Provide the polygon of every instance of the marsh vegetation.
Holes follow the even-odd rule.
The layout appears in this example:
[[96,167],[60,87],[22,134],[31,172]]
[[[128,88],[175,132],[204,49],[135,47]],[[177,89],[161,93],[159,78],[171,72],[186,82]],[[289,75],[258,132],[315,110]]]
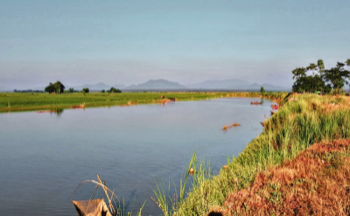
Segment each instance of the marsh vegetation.
[[[315,143],[321,141],[331,141],[339,139],[348,139],[350,136],[350,101],[349,97],[341,96],[320,96],[312,94],[306,94],[297,96],[290,95],[283,103],[283,108],[279,110],[270,118],[264,122],[264,131],[256,138],[252,140],[238,156],[228,160],[228,165],[227,169],[222,169],[219,175],[215,176],[211,175],[210,167],[206,167],[206,162],[194,163],[192,158],[190,165],[195,169],[195,174],[189,178],[188,174],[182,181],[188,181],[187,186],[189,192],[184,199],[182,194],[170,196],[158,188],[155,192],[158,198],[157,201],[165,216],[166,215],[205,215],[212,211],[226,212],[225,215],[238,214],[253,214],[256,204],[248,205],[249,203],[242,201],[240,205],[230,205],[232,198],[240,191],[245,194],[244,189],[252,186],[258,177],[258,173],[281,166],[288,161],[294,160],[297,156]],[[285,207],[281,204],[278,211],[274,208],[264,208],[265,214],[276,214],[282,211],[286,212],[293,211],[292,207]],[[275,202],[276,195],[269,193],[262,204],[269,206]],[[339,213],[347,208],[344,202],[344,206],[339,207],[335,212]],[[294,210],[303,211],[312,211],[316,207],[310,207],[308,210],[295,208]],[[279,200],[286,199],[286,194],[280,194]],[[329,202],[325,201],[321,206],[326,208]],[[169,200],[173,196],[177,197],[176,202]],[[341,154],[348,154],[347,146]],[[322,193],[316,188],[314,188],[315,193]],[[253,195],[257,197],[258,193]]]

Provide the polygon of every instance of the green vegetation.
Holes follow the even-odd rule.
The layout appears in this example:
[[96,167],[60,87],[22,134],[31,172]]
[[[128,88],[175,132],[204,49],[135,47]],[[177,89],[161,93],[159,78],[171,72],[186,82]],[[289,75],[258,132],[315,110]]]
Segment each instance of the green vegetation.
[[[312,63],[307,67],[297,68],[292,71],[295,81],[292,88],[294,92],[312,92],[319,91],[327,93],[330,93],[333,88],[335,94],[339,94],[341,88],[344,87],[344,84],[349,84],[348,80],[350,77],[350,71],[344,69],[345,65],[350,66],[350,58],[345,63],[338,62],[336,67],[326,70],[323,62],[320,58],[316,64]],[[307,76],[307,72],[312,72],[312,75]]]
[[[89,107],[104,106],[129,105],[152,103],[162,103],[164,100],[161,96],[165,98],[174,98],[178,101],[191,100],[202,100],[223,97],[259,97],[261,93],[243,92],[232,93],[226,92],[192,93],[188,92],[178,93],[167,92],[169,93],[160,92],[154,93],[150,92],[146,93],[126,93],[116,94],[94,93],[85,94],[74,92],[76,93],[58,94],[36,93],[0,93],[0,112],[14,111],[33,110],[46,109],[67,108],[78,105],[84,104],[85,108]],[[264,93],[262,97],[279,100],[287,93]]]
[[82,91],[85,96],[85,93],[89,93],[89,88],[83,88]]
[[300,152],[305,150],[315,142],[323,140],[333,140],[345,138],[350,138],[350,111],[349,107],[350,99],[344,96],[320,96],[312,94],[306,94],[295,97],[292,95],[281,101],[282,108],[269,119],[264,122],[264,130],[262,134],[250,142],[245,149],[238,157],[234,157],[228,163],[227,169],[222,169],[219,175],[212,177],[210,174],[210,169],[204,168],[204,162],[197,164],[191,162],[196,174],[192,176],[189,180],[192,184],[187,184],[188,192],[186,199],[180,199],[182,194],[174,196],[178,198],[175,203],[172,195],[167,196],[159,187],[155,192],[157,200],[155,200],[165,215],[184,215],[205,215],[212,209],[219,206],[223,206],[229,194],[233,193],[246,188],[252,185],[258,173],[281,164],[285,161],[294,159]]
[[122,91],[113,87],[112,86],[108,92],[111,93],[122,93]]
[[59,81],[57,81],[57,82],[53,84],[50,82],[48,86],[45,88],[45,92],[51,93],[55,92],[53,93],[59,94],[64,93],[65,86]]
[[262,86],[260,90],[260,93],[265,93],[265,90],[263,86]]

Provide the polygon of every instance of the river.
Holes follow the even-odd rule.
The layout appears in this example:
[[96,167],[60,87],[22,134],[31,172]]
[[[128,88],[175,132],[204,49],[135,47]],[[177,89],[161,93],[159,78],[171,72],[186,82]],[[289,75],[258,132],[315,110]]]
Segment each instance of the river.
[[[164,105],[155,104],[124,107],[109,107],[63,110],[61,114],[31,112],[9,113],[0,114],[0,203],[1,215],[77,215],[71,200],[74,191],[81,181],[95,178],[98,173],[109,188],[114,189],[117,196],[123,200],[126,211],[136,212],[147,199],[142,215],[161,215],[160,211],[150,198],[153,194],[152,190],[156,187],[154,181],[177,182],[187,166],[194,151],[197,150],[197,157],[210,162],[214,174],[218,173],[221,167],[227,163],[227,156],[238,155],[250,141],[263,131],[259,121],[264,121],[264,115],[269,116],[272,102],[267,100],[262,105],[252,106],[250,102],[260,100],[260,98],[223,98],[211,100],[179,102],[175,102]],[[222,126],[240,122],[240,126],[223,131]],[[90,190],[83,193],[91,194]]]

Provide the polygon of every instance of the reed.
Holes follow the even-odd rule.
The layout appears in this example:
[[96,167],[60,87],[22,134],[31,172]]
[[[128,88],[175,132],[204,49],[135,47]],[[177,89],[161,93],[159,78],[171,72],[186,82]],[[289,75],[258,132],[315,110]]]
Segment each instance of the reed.
[[[322,96],[306,94],[297,96],[289,95],[286,97],[281,96],[276,98],[274,94],[269,96],[279,100],[283,107],[272,116],[264,122],[265,128],[261,134],[250,142],[242,153],[232,159],[228,165],[227,169],[222,169],[219,175],[215,176],[210,176],[210,168],[204,166],[203,162],[196,165],[202,167],[199,176],[197,171],[194,178],[188,189],[188,193],[185,199],[182,197],[175,207],[165,214],[166,208],[161,207],[165,215],[173,215],[175,211],[177,215],[206,215],[212,209],[224,204],[228,195],[248,187],[252,185],[258,173],[277,166],[288,160],[293,160],[301,152],[305,150],[313,144],[319,141],[324,140],[330,141],[338,139],[346,139],[350,137],[350,101],[348,97],[340,96]],[[241,96],[244,93],[236,93]],[[165,201],[164,205],[170,203]],[[168,198],[163,196],[163,200]]]

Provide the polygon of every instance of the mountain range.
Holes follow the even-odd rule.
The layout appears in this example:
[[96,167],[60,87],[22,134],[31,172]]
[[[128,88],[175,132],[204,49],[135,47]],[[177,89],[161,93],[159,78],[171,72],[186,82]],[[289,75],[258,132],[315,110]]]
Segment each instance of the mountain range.
[[[269,84],[263,83],[264,84],[255,83],[251,83],[245,80],[238,79],[218,80],[208,80],[203,82],[187,85],[183,85],[179,83],[170,81],[163,79],[151,79],[146,82],[138,84],[127,86],[118,84],[114,85],[108,85],[102,82],[94,84],[89,84],[77,86],[65,86],[65,89],[73,88],[75,90],[81,90],[84,88],[88,88],[92,91],[101,91],[102,89],[107,90],[113,87],[120,89],[124,91],[136,91],[159,90],[215,90],[248,91],[259,91],[262,85],[266,91],[290,91],[290,87],[283,87],[276,85]],[[44,90],[45,87],[41,87],[39,88],[33,88],[33,90]]]
[[262,85],[266,91],[289,91],[289,88],[285,88],[280,86],[268,84],[264,83],[264,84],[253,83],[243,80],[239,79],[221,80],[209,80],[199,83],[185,86],[176,82],[173,82],[162,79],[156,80],[150,80],[144,83],[136,85],[132,85],[128,87],[124,88],[124,90],[236,90],[259,91]]
[[205,89],[212,90],[216,89],[219,90],[252,90],[257,91],[255,90],[260,90],[261,86],[263,86],[265,90],[270,91],[277,91],[288,90],[288,88],[280,87],[282,86],[273,85],[265,83],[261,84],[255,83],[251,83],[247,81],[239,79],[231,79],[227,80],[209,80],[196,84],[188,86],[192,89]]
[[124,88],[127,90],[162,90],[169,89],[169,90],[173,89],[178,90],[182,89],[186,89],[189,88],[185,86],[178,83],[169,81],[162,79],[152,80],[152,79],[148,81],[147,82],[136,85],[132,85],[128,87]]

